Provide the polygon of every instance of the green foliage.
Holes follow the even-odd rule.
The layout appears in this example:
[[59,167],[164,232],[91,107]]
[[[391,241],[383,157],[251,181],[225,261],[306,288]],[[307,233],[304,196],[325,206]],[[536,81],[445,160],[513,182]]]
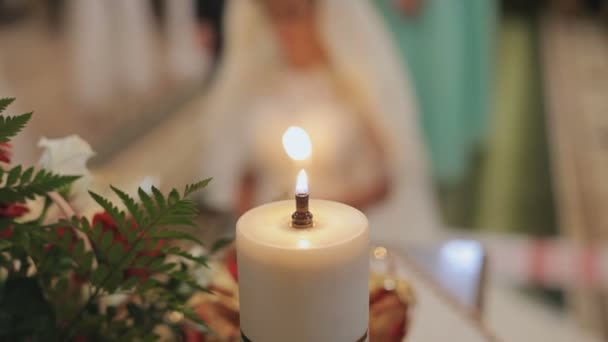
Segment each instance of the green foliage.
[[[45,170],[36,171],[32,168],[23,169],[20,164],[7,171],[0,169],[0,181],[4,182],[0,190],[0,199],[5,203],[22,202],[28,199],[33,199],[35,195],[45,196],[48,192],[57,190],[67,186],[79,178],[79,176],[67,176],[54,174]],[[0,143],[6,143],[19,132],[23,129],[32,116],[32,112],[10,117],[0,115]],[[14,102],[14,98],[4,98],[0,100],[0,113],[2,113],[10,104]]]
[[185,197],[207,186],[212,179],[213,178],[209,178],[205,179],[200,181],[200,182],[188,185],[185,187],[184,194]]
[[[68,226],[83,233],[93,245],[93,249],[98,265],[94,269],[89,261],[92,252],[84,252],[84,243],[76,242],[70,254],[74,262],[79,264],[77,268],[79,274],[90,274],[89,280],[93,293],[88,301],[92,301],[102,294],[128,290],[130,294],[139,298],[146,298],[150,296],[162,296],[164,302],[170,304],[172,310],[188,314],[185,306],[176,304],[181,300],[177,292],[169,289],[153,275],[162,274],[170,281],[180,282],[196,290],[205,291],[189,273],[179,268],[175,262],[169,260],[168,256],[173,255],[206,267],[207,256],[195,257],[175,243],[186,241],[197,244],[203,243],[193,235],[183,230],[176,230],[178,226],[195,227],[193,220],[198,213],[194,202],[186,197],[194,191],[204,188],[208,181],[196,183],[195,187],[189,187],[180,195],[175,189],[166,196],[156,188],[152,188],[152,196],[140,188],[137,200],[115,187],[110,188],[119,197],[126,210],[121,210],[109,200],[94,192],[90,192],[91,197],[105,210],[115,223],[114,229],[122,237],[126,237],[126,247],[121,243],[116,243],[114,230],[105,229],[99,225],[94,225],[86,219],[60,221],[55,227],[63,227]],[[73,336],[80,326],[76,319],[72,319],[73,327],[67,336]],[[143,271],[145,276],[128,275],[136,270]],[[69,249],[71,244],[63,243],[64,248]]]
[[81,177],[79,176],[68,176],[55,174],[43,169],[35,171],[33,167],[24,170],[18,165],[7,171],[0,169],[0,177],[5,183],[0,189],[0,199],[5,203],[22,202],[28,199],[33,199],[36,195],[41,196],[45,196],[48,192],[57,191],[69,185]]
[[[0,116],[0,143],[6,143],[20,131],[22,130],[30,119],[32,115],[32,112],[23,114],[11,117]],[[13,102],[14,102],[14,98],[2,98],[0,101],[0,114]]]
[[[158,338],[153,331],[155,326],[174,324],[166,321],[167,313],[175,311],[180,312],[202,331],[206,329],[203,322],[185,303],[187,299],[179,289],[186,287],[194,291],[209,291],[193,277],[186,263],[205,268],[209,255],[193,256],[185,248],[188,244],[203,245],[191,230],[196,228],[194,222],[197,212],[195,204],[188,196],[204,188],[211,179],[206,179],[185,187],[182,193],[174,189],[167,194],[152,186],[150,194],[139,188],[136,199],[116,187],[110,187],[120,200],[120,207],[97,193],[89,192],[90,196],[107,214],[113,222],[91,220],[79,217],[60,219],[55,223],[42,225],[42,218],[21,224],[12,216],[0,216],[0,270],[7,276],[0,280],[0,340],[59,340],[68,341],[80,336],[96,341],[152,341]],[[45,210],[50,205],[49,192],[58,192],[76,180],[79,176],[65,176],[18,165],[6,170],[0,169],[0,205],[7,206],[40,196],[45,197]],[[12,117],[0,116],[0,143],[6,142],[20,131],[30,118],[30,113]],[[109,296],[123,293],[126,300],[119,306],[115,304],[100,305]],[[13,99],[0,99],[0,113],[6,109]],[[220,249],[227,243],[221,240],[212,247],[210,254]],[[173,331],[180,331],[179,327],[172,326]]]

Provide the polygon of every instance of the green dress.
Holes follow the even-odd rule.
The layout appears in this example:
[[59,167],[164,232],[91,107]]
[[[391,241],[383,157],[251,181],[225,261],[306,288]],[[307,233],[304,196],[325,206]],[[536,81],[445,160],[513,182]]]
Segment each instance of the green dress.
[[435,178],[440,184],[450,186],[463,181],[470,165],[472,154],[478,144],[485,138],[492,94],[493,56],[497,9],[495,0],[469,0],[465,1],[427,0],[423,2],[420,12],[413,16],[404,16],[396,7],[393,0],[374,0],[386,23],[392,33],[413,80],[422,114],[421,121],[432,163]]

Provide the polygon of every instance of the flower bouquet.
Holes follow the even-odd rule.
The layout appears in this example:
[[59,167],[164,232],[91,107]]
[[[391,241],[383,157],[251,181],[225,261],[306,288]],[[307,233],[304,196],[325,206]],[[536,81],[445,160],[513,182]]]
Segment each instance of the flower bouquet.
[[[75,136],[57,140],[43,139],[40,144],[45,150],[39,168],[10,165],[11,158],[10,141],[30,120],[32,113],[10,116],[0,115],[0,264],[0,341],[151,341],[163,336],[179,339],[184,335],[184,324],[189,330],[206,331],[206,325],[187,303],[193,293],[210,291],[193,275],[192,268],[204,268],[211,253],[225,243],[223,241],[206,253],[193,254],[184,248],[185,242],[196,245],[203,245],[191,231],[197,211],[194,202],[187,197],[208,185],[209,179],[186,186],[182,192],[174,189],[166,195],[154,186],[140,187],[133,195],[111,186],[111,194],[118,199],[115,204],[107,196],[88,190],[92,177],[86,168],[86,161],[93,153],[87,143]],[[12,103],[14,99],[0,99],[0,114]]]

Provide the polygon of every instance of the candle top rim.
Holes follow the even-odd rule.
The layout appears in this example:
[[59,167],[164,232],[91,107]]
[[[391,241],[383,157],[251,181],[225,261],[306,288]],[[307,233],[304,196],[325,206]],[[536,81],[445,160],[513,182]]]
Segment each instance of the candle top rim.
[[[252,209],[241,216],[237,223],[237,240],[239,235],[251,241],[271,248],[289,250],[311,250],[328,248],[347,243],[367,232],[369,225],[367,218],[362,212],[355,208],[339,202],[314,199],[310,200],[311,211],[315,217],[315,226],[307,229],[297,229],[290,226],[292,212],[294,205],[293,199],[268,203]],[[302,241],[309,241],[306,245],[302,246]]]

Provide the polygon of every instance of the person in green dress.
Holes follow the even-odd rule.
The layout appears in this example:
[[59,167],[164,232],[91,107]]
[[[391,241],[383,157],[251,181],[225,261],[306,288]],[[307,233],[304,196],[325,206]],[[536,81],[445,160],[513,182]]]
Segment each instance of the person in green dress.
[[497,0],[446,1],[440,0],[373,0],[376,6],[383,16],[386,24],[392,32],[404,63],[409,66],[421,108],[423,129],[430,154],[435,178],[440,185],[452,186],[462,182],[469,168],[473,152],[478,144],[482,142],[485,136],[492,92],[494,38],[497,13]]

